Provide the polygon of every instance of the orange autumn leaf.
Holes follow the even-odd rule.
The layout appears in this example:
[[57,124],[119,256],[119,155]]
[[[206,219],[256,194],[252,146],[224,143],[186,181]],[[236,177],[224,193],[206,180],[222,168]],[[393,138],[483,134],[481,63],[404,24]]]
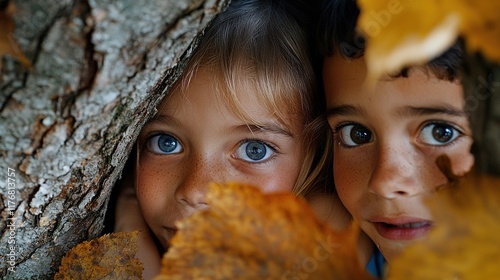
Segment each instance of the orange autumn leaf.
[[179,231],[174,237],[170,248],[163,258],[161,274],[154,279],[316,279],[372,279],[358,262],[355,249],[358,238],[358,227],[354,225],[344,232],[335,232],[316,218],[312,210],[305,201],[289,193],[262,194],[256,187],[235,183],[212,184],[206,198],[211,209],[196,214],[178,223]]
[[139,259],[134,257],[138,249],[138,244],[137,239],[139,232],[135,231],[130,233],[126,232],[122,232],[109,234],[90,241],[84,242],[71,249],[62,260],[59,271],[53,278],[57,280],[62,279],[142,279],[142,274],[143,266]]
[[17,44],[13,36],[15,27],[15,23],[12,17],[15,7],[11,0],[5,10],[0,10],[0,70],[1,68],[1,57],[8,54],[12,56],[18,60],[27,68],[31,68],[31,62],[24,55]]
[[397,72],[404,66],[424,63],[431,57],[438,55],[455,41],[459,25],[459,21],[455,14],[445,14],[445,10],[440,1],[432,1],[428,0],[416,1],[374,0],[358,0],[361,12],[358,22],[358,26],[368,39],[367,46],[365,52],[365,57],[369,74],[368,79],[375,82],[382,74]]
[[500,260],[500,193],[500,178],[470,175],[466,178],[454,183],[454,189],[450,189],[440,192],[431,202],[431,209],[435,218],[436,226],[429,234],[428,238],[407,248],[402,255],[392,261],[389,267],[387,279],[405,279],[409,280],[418,279],[497,279],[500,272],[498,264]]
[[456,40],[459,36],[463,36],[468,50],[473,52],[477,50],[493,61],[500,62],[500,17],[498,13],[500,9],[500,1],[443,0],[439,1],[429,0],[414,1],[408,0],[401,1],[391,0],[358,0],[361,11],[358,26],[368,39],[365,56],[369,73],[369,78],[372,82],[377,80],[383,74],[397,72],[407,65],[423,64],[447,50]]
[[449,9],[456,9],[461,16],[460,34],[464,36],[467,49],[471,51],[478,51],[482,53],[488,58],[496,63],[500,63],[500,1],[483,1],[462,0],[458,1],[448,1]]

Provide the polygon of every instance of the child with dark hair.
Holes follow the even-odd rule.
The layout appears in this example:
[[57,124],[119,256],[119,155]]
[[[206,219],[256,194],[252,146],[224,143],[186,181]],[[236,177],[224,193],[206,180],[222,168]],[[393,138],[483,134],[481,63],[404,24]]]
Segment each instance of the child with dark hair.
[[340,199],[351,215],[374,243],[370,258],[365,259],[369,271],[376,276],[381,276],[384,262],[389,262],[411,243],[425,237],[427,232],[434,227],[433,218],[424,201],[435,193],[439,187],[447,182],[445,175],[440,171],[435,162],[438,156],[445,154],[449,157],[454,174],[461,175],[470,170],[473,164],[473,157],[470,150],[472,144],[471,131],[464,108],[463,88],[460,81],[461,48],[458,44],[425,65],[417,65],[405,68],[399,73],[392,73],[382,77],[374,86],[366,85],[367,68],[363,57],[365,42],[364,35],[355,28],[359,12],[354,0],[326,0],[321,2],[318,37],[319,47],[324,58],[323,81],[327,102],[327,118],[334,135],[334,147],[333,166],[335,186]]

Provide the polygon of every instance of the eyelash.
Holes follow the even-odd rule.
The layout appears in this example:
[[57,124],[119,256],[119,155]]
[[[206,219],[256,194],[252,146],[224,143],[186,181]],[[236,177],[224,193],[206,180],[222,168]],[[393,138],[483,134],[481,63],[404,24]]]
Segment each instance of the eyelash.
[[459,135],[452,141],[446,144],[440,145],[430,145],[423,143],[424,144],[429,147],[433,149],[438,149],[450,147],[456,144],[458,144],[460,138],[462,138],[465,134],[463,130],[464,129],[462,129],[456,125],[447,121],[437,120],[430,120],[428,121],[423,123],[419,128],[419,132],[422,132],[425,127],[432,124],[450,126],[457,131]]
[[354,149],[360,147],[358,146],[350,146],[343,143],[344,142],[339,139],[340,136],[339,135],[341,129],[349,125],[362,125],[357,122],[347,121],[349,122],[343,122],[336,125],[333,129],[333,136],[334,144],[337,144],[341,146],[342,148],[347,149]]
[[[162,131],[155,131],[150,133],[149,134],[149,135],[145,137],[145,138],[140,145],[140,149],[142,150],[146,149],[146,153],[147,152],[154,155],[159,155],[148,148],[147,147],[150,140],[157,136],[162,135],[168,134],[171,135],[180,141],[175,135]],[[239,142],[237,146],[238,148],[242,146],[243,144],[251,142],[257,142],[262,144],[265,145],[271,149],[273,153],[278,154],[280,154],[277,147],[273,144],[269,142],[260,139],[252,138],[245,138]],[[253,162],[245,161],[246,163],[255,164],[265,164],[275,159],[276,156],[271,156],[269,159],[261,162]]]
[[164,135],[170,135],[174,137],[180,142],[179,138],[173,134],[168,132],[162,131],[153,131],[149,133],[148,134],[140,143],[139,149],[142,151],[145,149],[148,153],[159,156],[157,155],[160,155],[154,152],[149,149],[148,144],[154,137]]
[[[252,138],[246,138],[244,139],[238,143],[236,151],[234,153],[238,152],[237,151],[243,144],[251,142],[256,142],[265,145],[271,149],[273,153],[278,154],[280,154],[277,147],[271,143],[264,141],[260,139]],[[266,164],[275,159],[276,158],[275,154],[268,159],[264,161],[258,162],[252,162],[241,160],[247,163],[255,165]]]
[[352,122],[348,121],[350,122],[343,122],[338,124],[332,129],[334,134],[338,134],[342,128],[348,125],[358,124],[356,122]]
[[[430,148],[435,149],[439,149],[451,147],[459,142],[458,140],[465,135],[463,129],[454,124],[447,121],[439,120],[430,120],[423,123],[418,129],[419,133],[416,138],[420,137],[420,136],[424,128],[431,124],[438,125],[451,126],[459,135],[455,139],[450,142],[446,144],[440,145],[430,145],[425,143],[421,143]],[[334,127],[333,132],[334,142],[340,146],[345,149],[351,149],[356,148],[361,146],[353,146],[345,145],[339,138],[339,134],[342,129],[347,126],[352,125],[357,125],[364,126],[357,122],[347,121],[349,122],[344,122],[340,123]]]
[[268,146],[274,151],[272,152],[277,152],[277,147],[273,144],[263,140],[254,138],[246,138],[239,142],[240,145],[244,143],[249,143],[247,142],[254,141]]

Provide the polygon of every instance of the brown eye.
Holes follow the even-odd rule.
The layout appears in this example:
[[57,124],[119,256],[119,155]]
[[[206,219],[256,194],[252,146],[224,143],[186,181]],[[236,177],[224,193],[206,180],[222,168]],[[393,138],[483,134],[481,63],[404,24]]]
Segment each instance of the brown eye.
[[342,126],[339,130],[341,143],[346,146],[353,147],[369,143],[373,141],[373,134],[369,129],[364,126],[357,124],[349,124]]
[[424,144],[432,145],[436,146],[445,145],[455,140],[459,136],[461,135],[461,132],[457,130],[454,126],[446,123],[430,123],[425,125],[421,132],[419,137],[421,142],[426,143]]

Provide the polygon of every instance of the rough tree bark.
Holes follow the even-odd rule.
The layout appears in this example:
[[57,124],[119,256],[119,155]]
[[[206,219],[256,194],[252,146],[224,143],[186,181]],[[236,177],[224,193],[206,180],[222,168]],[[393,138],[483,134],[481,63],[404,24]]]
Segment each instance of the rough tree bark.
[[[0,87],[0,279],[51,278],[65,252],[82,241],[99,236],[103,226],[102,222],[113,184],[119,176],[132,145],[143,123],[154,114],[156,106],[179,75],[195,44],[193,39],[230,0],[17,0],[15,16],[16,26],[14,36],[33,66],[29,71],[11,57],[2,57]],[[483,172],[500,174],[500,72],[497,65],[490,74],[472,62],[466,87],[468,94],[467,104],[475,133],[477,162]]]
[[132,145],[145,121],[154,114],[156,106],[179,75],[196,42],[195,37],[226,4],[228,0],[20,0],[14,2],[16,27],[14,35],[24,53],[34,65],[29,71],[11,57],[3,56],[0,80],[0,234],[0,278],[21,279],[32,278],[49,279],[57,269],[61,258],[70,248],[85,240],[97,237],[103,228],[103,220],[112,187],[119,176]]

